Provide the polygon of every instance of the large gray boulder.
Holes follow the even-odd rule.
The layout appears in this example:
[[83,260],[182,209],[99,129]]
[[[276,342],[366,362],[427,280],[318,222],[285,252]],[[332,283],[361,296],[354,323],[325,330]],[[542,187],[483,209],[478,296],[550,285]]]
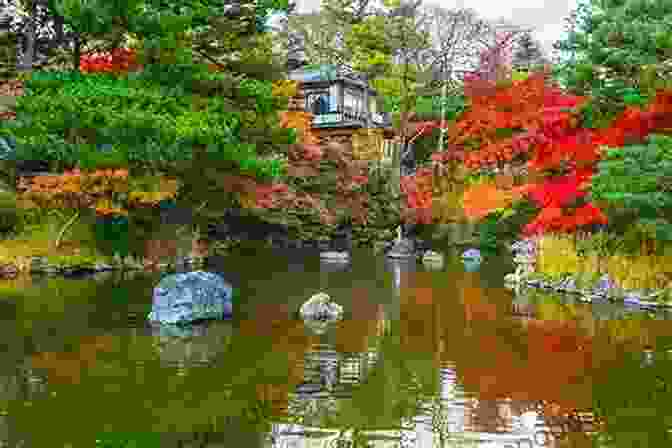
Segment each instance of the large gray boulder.
[[168,324],[185,324],[200,320],[211,319],[222,319],[232,316],[232,305],[233,287],[218,274],[201,271],[174,274],[164,277],[154,289],[152,310],[148,315],[148,319],[151,323]]

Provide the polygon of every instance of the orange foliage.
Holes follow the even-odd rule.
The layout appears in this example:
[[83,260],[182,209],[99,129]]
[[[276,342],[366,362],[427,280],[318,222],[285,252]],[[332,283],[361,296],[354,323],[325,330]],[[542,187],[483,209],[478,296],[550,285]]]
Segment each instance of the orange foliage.
[[399,321],[401,346],[406,351],[412,353],[433,353],[437,361],[439,352],[441,331],[440,304],[444,297],[439,299],[437,292],[431,286],[431,277],[425,272],[415,272],[413,273],[402,273],[400,295],[400,317]]
[[463,207],[465,215],[472,220],[478,220],[499,209],[506,208],[510,206],[514,201],[518,200],[526,193],[529,188],[527,185],[519,187],[514,187],[510,189],[499,189],[495,184],[487,183],[481,183],[473,186],[466,190],[463,197]]
[[107,335],[99,335],[101,336],[82,337],[77,352],[42,352],[36,353],[31,356],[31,363],[33,368],[44,369],[47,374],[48,382],[56,384],[80,384],[82,371],[83,370],[93,367],[97,360],[97,354],[100,352],[109,352],[113,350],[114,337]]
[[416,171],[416,173],[410,176],[403,176],[400,181],[401,192],[405,195],[405,200],[402,204],[401,214],[405,222],[411,222],[419,224],[431,224],[433,220],[432,215],[433,185],[432,177],[433,173],[431,169],[427,168],[421,168]]
[[379,333],[380,327],[380,320],[384,318],[382,305],[372,302],[368,298],[368,291],[361,289],[353,289],[352,314],[352,318],[343,320],[338,323],[335,331],[336,335],[335,347],[338,352],[353,353],[365,352],[368,348],[368,339]]
[[41,207],[74,208],[94,208],[98,215],[128,215],[127,207],[154,206],[162,200],[175,197],[178,189],[178,181],[159,176],[158,182],[153,191],[144,191],[130,190],[128,169],[115,169],[98,170],[91,172],[83,172],[78,169],[74,169],[61,174],[36,176],[29,180],[24,178],[20,179],[18,189],[21,193],[21,199],[32,201]]
[[94,207],[99,214],[128,214],[125,210],[111,206],[114,195],[128,191],[128,170],[100,170],[90,173],[84,173],[76,169],[57,175],[50,175],[36,176],[29,182],[22,178],[19,183],[19,190],[23,191],[23,199],[31,200],[43,207],[60,207],[71,208]]
[[302,320],[292,319],[287,303],[265,303],[255,305],[254,313],[251,317],[240,321],[239,328],[240,336],[245,338],[266,339],[271,343],[273,352],[279,352],[287,355],[289,369],[287,373],[287,379],[277,383],[256,382],[257,399],[270,403],[274,415],[282,415],[287,413],[290,392],[303,381],[304,373],[304,360],[305,353],[316,341],[315,336],[309,336]]
[[308,112],[290,110],[292,111],[284,111],[280,112],[280,127],[285,128],[292,128],[297,130],[298,142],[307,145],[315,145],[319,144],[319,139],[312,131],[313,114]]

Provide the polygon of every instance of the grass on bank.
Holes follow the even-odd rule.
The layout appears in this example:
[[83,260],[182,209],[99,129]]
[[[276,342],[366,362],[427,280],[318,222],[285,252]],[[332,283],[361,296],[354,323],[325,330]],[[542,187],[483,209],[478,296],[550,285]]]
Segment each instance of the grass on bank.
[[598,235],[590,238],[559,235],[545,235],[540,239],[537,266],[539,272],[547,275],[559,277],[568,274],[577,274],[597,278],[601,275],[607,273],[621,288],[651,290],[668,289],[672,287],[672,254],[653,254],[642,248],[639,253],[629,254],[614,252],[606,250]]
[[38,208],[35,204],[25,201],[16,201],[16,210],[18,217],[16,224],[12,230],[5,233],[0,241],[0,265],[13,264],[21,271],[29,270],[31,257],[46,257],[48,263],[62,265],[85,265],[98,263],[112,263],[112,257],[104,254],[98,249],[90,217],[82,216],[72,224],[62,236],[59,246],[56,248],[56,241],[64,225],[72,216],[72,212],[57,210],[46,210]]

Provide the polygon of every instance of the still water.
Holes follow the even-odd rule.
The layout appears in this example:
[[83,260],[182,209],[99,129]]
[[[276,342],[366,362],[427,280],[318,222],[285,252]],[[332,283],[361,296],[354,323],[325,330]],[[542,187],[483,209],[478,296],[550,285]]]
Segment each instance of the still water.
[[[672,326],[665,316],[609,304],[587,305],[547,293],[516,295],[503,287],[502,277],[510,268],[505,260],[489,259],[478,273],[465,273],[455,256],[441,271],[427,271],[416,263],[396,262],[356,251],[348,268],[325,265],[313,253],[257,252],[231,254],[214,260],[207,269],[221,274],[239,290],[233,320],[200,325],[188,333],[155,332],[143,323],[150,309],[152,289],[163,274],[116,274],[98,279],[19,278],[0,282],[0,415],[0,439],[9,447],[247,447],[292,448],[315,447],[507,447],[668,446],[672,411],[671,398]],[[322,290],[345,308],[345,319],[320,336],[312,333],[296,315],[302,301]]]

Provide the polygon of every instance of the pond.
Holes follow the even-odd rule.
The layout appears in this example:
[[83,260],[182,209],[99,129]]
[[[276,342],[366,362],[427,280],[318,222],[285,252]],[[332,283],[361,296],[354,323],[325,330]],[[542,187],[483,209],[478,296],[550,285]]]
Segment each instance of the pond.
[[[206,269],[220,273],[239,290],[232,320],[199,325],[189,334],[156,333],[143,322],[151,307],[152,289],[163,274],[116,274],[104,279],[21,278],[0,283],[1,344],[0,359],[0,438],[9,447],[283,447],[460,447],[593,446],[590,438],[601,440],[599,446],[665,446],[671,419],[670,364],[672,357],[672,328],[666,314],[624,309],[622,305],[573,303],[565,297],[539,293],[518,297],[503,287],[503,275],[511,269],[506,259],[486,260],[480,272],[466,273],[454,256],[440,271],[427,271],[419,264],[393,261],[355,250],[350,267],[326,265],[314,254],[257,250],[213,258]],[[344,308],[344,319],[320,336],[312,333],[296,315],[301,303],[317,291],[325,291]]]

